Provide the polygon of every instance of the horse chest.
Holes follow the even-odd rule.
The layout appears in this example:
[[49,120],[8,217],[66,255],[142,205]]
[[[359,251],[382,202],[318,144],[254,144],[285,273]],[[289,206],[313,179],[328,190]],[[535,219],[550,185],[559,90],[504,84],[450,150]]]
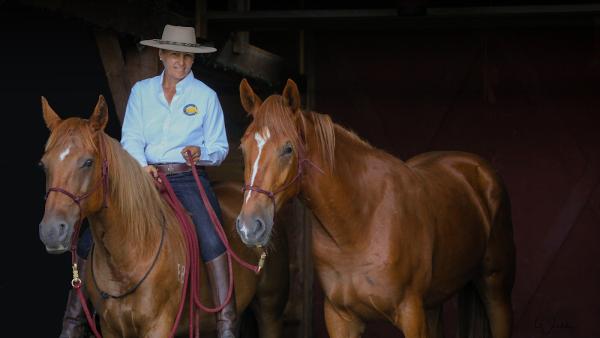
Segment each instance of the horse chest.
[[103,309],[102,316],[113,332],[118,332],[121,337],[137,336],[137,330],[140,326],[141,314],[134,311],[134,306],[126,302],[115,300],[107,300]]
[[375,318],[380,317],[384,313],[388,313],[395,308],[395,304],[401,292],[401,283],[390,283],[389,278],[389,273],[385,267],[380,265],[361,265],[358,261],[354,261],[358,264],[352,269],[343,269],[323,266],[319,266],[317,270],[325,294],[328,300],[337,307],[354,312],[365,318]]

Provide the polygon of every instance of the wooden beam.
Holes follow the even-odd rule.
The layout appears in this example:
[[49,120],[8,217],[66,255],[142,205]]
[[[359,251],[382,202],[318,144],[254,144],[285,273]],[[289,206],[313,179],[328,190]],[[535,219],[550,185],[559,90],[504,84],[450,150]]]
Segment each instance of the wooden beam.
[[302,338],[310,338],[314,336],[313,327],[313,315],[314,311],[313,306],[313,292],[314,272],[314,268],[312,244],[312,232],[313,224],[317,221],[312,212],[305,206],[300,203],[302,208],[304,208],[304,224],[303,229],[304,233],[304,237],[302,242],[304,255],[303,260],[303,275],[304,279],[303,283],[303,292],[304,298],[303,311]]
[[[234,54],[239,54],[244,53],[248,49],[249,43],[249,31],[239,31],[234,34],[232,47]],[[237,0],[233,6],[234,6],[233,10],[237,12],[248,12],[250,9],[250,0]],[[230,6],[232,5],[230,2]]]
[[[427,7],[429,0],[407,0],[412,6],[407,8],[367,9],[299,10],[238,11],[234,10],[222,11],[207,11],[204,22],[212,29],[223,31],[288,30],[292,27],[296,29],[361,30],[402,29],[437,29],[460,28],[464,29],[504,27],[553,27],[557,26],[592,27],[597,25],[596,17],[600,15],[600,4],[538,5],[465,7]],[[164,0],[156,1],[149,6],[140,6],[139,1],[125,1],[113,0],[99,1],[17,0],[23,4],[53,10],[68,16],[79,17],[100,27],[147,38],[159,36],[165,23],[174,23],[191,26],[195,24],[194,16],[185,17],[169,11]],[[229,0],[230,5],[240,0]],[[119,15],[115,15],[115,8],[118,8]]]
[[147,47],[143,47],[141,50],[134,46],[126,49],[126,62],[125,66],[127,74],[129,89],[138,81],[157,75],[161,66],[159,60],[157,48]]
[[196,10],[195,21],[195,27],[196,37],[202,39],[207,39],[208,34],[207,33],[207,17],[206,19],[207,7],[206,0],[196,0],[195,5]]
[[45,8],[59,13],[65,17],[73,17],[80,18],[98,27],[118,32],[130,34],[138,37],[151,38],[160,36],[165,23],[177,22],[182,25],[192,25],[191,18],[185,18],[168,11],[166,11],[166,0],[156,0],[146,4],[142,1],[138,0],[126,1],[119,0],[85,1],[45,0],[17,0],[19,3],[39,8]]
[[123,57],[118,39],[115,33],[97,29],[95,32],[96,41],[107,79],[118,118],[121,124],[122,124],[129,94],[130,86],[128,79],[125,75],[126,71]]
[[[414,0],[415,8],[361,9],[303,10],[258,10],[245,12],[231,11],[208,11],[207,18],[211,29],[229,31],[234,30],[238,31],[247,30],[255,31],[264,30],[286,30],[292,27],[296,29],[359,30],[379,30],[446,29],[451,28],[466,29],[481,28],[544,27],[569,26],[578,27],[582,26],[591,27],[597,24],[595,19],[600,13],[600,4],[546,5],[516,6],[490,6],[449,8],[451,7],[423,7],[428,2]],[[407,10],[414,14],[402,16]]]
[[[247,11],[234,10],[226,11],[209,11],[207,15],[209,21],[214,22],[228,20],[248,21],[253,20],[269,20],[276,19],[285,21],[298,19],[315,20],[346,19],[362,19],[366,18],[379,19],[389,17],[403,17],[398,14],[398,8],[382,9],[335,9],[317,10],[313,9],[303,10],[261,10]],[[468,7],[431,7],[426,9],[422,16],[427,17],[457,17],[461,18],[468,17],[521,15],[551,15],[555,14],[572,15],[590,14],[595,15],[600,14],[600,4],[575,4],[571,5],[546,5],[514,6],[490,6]],[[411,0],[414,6],[423,6],[428,2],[424,0]]]
[[[308,338],[313,337],[313,312],[314,314],[313,301],[314,269],[312,234],[312,228],[317,221],[312,212],[305,206],[300,203],[303,210],[303,224],[302,229],[304,233],[302,242],[303,248],[303,269],[304,283],[303,294],[304,298],[303,313],[302,338]],[[315,67],[315,58],[316,56],[314,32],[310,32],[302,31],[302,46],[301,51],[306,80],[305,95],[305,107],[308,111],[315,109],[315,92],[316,88]]]

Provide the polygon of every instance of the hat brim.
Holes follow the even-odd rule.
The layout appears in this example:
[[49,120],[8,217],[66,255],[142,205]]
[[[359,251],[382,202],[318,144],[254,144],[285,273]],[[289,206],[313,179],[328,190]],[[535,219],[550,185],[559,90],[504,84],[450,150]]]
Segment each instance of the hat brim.
[[155,39],[156,40],[144,40],[140,41],[140,44],[147,46],[168,50],[190,53],[211,53],[216,51],[217,49],[213,47],[198,45],[188,46],[190,45],[180,45],[172,43],[165,43],[159,40]]

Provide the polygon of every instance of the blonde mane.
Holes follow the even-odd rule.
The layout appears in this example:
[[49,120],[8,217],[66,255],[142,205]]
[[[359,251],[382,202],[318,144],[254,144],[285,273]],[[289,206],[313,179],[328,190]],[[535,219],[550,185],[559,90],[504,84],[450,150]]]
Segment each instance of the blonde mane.
[[[295,115],[286,103],[283,97],[279,95],[272,95],[265,100],[260,109],[255,115],[253,121],[247,130],[245,137],[249,134],[262,130],[267,126],[274,137],[284,137],[290,139],[295,149],[299,149],[303,147],[306,152],[317,151],[321,156],[322,163],[327,167],[321,168],[331,174],[334,170],[335,162],[336,132],[340,136],[344,136],[351,141],[359,143],[369,148],[373,147],[361,139],[354,133],[345,129],[332,121],[330,116],[326,114],[322,114],[312,111],[305,111],[299,110]],[[316,140],[312,143],[308,143],[303,139],[308,128],[312,128],[316,136]],[[296,119],[300,120],[300,130],[296,127],[298,124]]]
[[[138,162],[123,149],[117,140],[100,131],[98,141],[104,143],[104,155],[108,162],[109,174],[109,208],[115,208],[119,211],[121,225],[126,233],[121,237],[124,241],[134,239],[138,243],[148,243],[161,234],[160,228],[161,224],[168,226],[173,222],[166,221],[170,213],[170,208],[161,198],[150,176],[141,167]],[[46,145],[46,149],[52,147],[58,143],[70,140],[79,140],[79,145],[96,153],[100,152],[92,130],[86,120],[78,118],[72,118],[63,121],[52,133]],[[155,250],[154,246],[140,246],[141,254],[146,250]],[[128,242],[123,245],[134,245],[135,243]]]

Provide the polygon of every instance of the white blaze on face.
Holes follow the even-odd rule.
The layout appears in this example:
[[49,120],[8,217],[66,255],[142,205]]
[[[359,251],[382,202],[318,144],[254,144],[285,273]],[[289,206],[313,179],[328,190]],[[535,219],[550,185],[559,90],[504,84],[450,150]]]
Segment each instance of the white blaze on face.
[[[254,137],[257,143],[258,150],[258,154],[254,162],[252,170],[252,175],[251,177],[250,186],[254,186],[254,182],[258,169],[259,162],[261,155],[263,146],[264,146],[270,137],[270,132],[268,128],[265,128],[264,132],[261,134],[257,132],[255,133]],[[248,193],[246,197],[245,204],[251,196],[252,190],[248,190]]]
[[64,159],[70,152],[71,145],[68,146],[68,147],[59,154],[59,160],[61,161],[65,160]]

